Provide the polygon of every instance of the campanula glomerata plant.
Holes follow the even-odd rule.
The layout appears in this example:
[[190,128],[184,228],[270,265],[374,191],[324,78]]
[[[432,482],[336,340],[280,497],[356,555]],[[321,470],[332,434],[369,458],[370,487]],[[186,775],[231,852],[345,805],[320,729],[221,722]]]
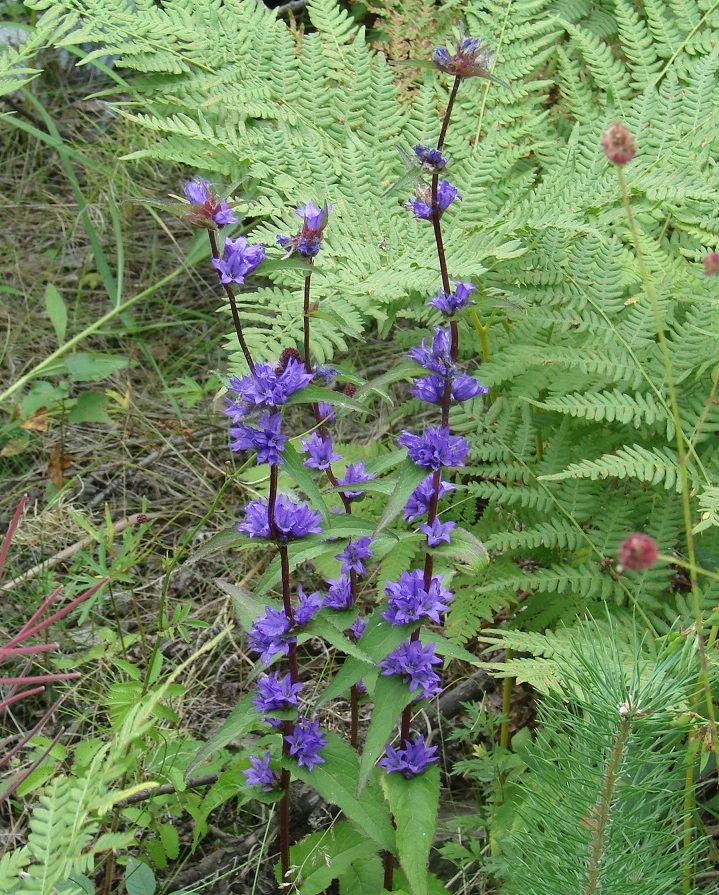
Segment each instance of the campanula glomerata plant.
[[[442,46],[433,54],[436,68],[455,77],[436,146],[417,145],[412,149],[428,182],[420,182],[404,207],[421,225],[433,227],[439,277],[436,292],[426,303],[442,320],[407,356],[413,364],[411,395],[436,409],[435,421],[418,431],[401,431],[392,464],[383,463],[384,477],[360,462],[336,471],[342,459],[333,442],[332,428],[339,413],[365,409],[353,382],[336,391],[340,371],[315,364],[312,355],[312,274],[334,206],[326,199],[321,207],[310,201],[295,210],[302,223],[295,234],[275,237],[286,259],[295,258],[304,280],[303,346],[289,346],[275,360],[253,358],[248,350],[233,290],[261,267],[269,253],[262,244],[227,237],[221,254],[216,231],[236,221],[229,207],[202,178],[186,184],[190,221],[208,229],[214,266],[227,295],[248,373],[230,377],[226,410],[231,450],[240,453],[254,452],[256,463],[269,466],[267,494],[249,502],[237,527],[244,537],[271,545],[281,603],[251,595],[244,600],[248,645],[259,661],[248,726],[275,736],[263,736],[264,750],[250,756],[245,781],[262,798],[279,801],[279,881],[288,889],[298,877],[291,847],[290,787],[293,776],[309,782],[328,800],[341,807],[350,825],[367,836],[369,845],[350,863],[336,854],[338,872],[367,870],[378,888],[394,889],[397,858],[404,876],[400,885],[420,894],[428,885],[427,863],[434,830],[439,793],[438,748],[430,734],[413,731],[413,719],[423,703],[441,694],[441,671],[448,644],[437,631],[453,598],[450,586],[458,543],[477,565],[484,562],[484,549],[452,521],[441,518],[440,501],[457,487],[450,478],[466,462],[468,443],[451,429],[451,407],[478,397],[488,390],[459,364],[460,327],[476,285],[450,276],[443,243],[442,220],[463,197],[444,176],[449,162],[441,153],[459,87],[466,78],[489,77],[493,56],[482,48],[479,38],[460,38],[452,54]],[[423,563],[386,583],[377,605],[364,615],[358,602],[358,584],[397,541],[409,535],[422,544]],[[321,636],[346,659],[318,703],[313,682],[302,677],[300,644],[310,636]],[[335,542],[339,573],[320,590],[305,592],[300,563],[312,544]],[[349,697],[351,717],[348,743],[321,726],[320,704],[335,696]],[[379,522],[363,519],[353,508],[373,486],[390,495],[387,508]],[[362,698],[375,702],[361,752],[357,708]],[[413,530],[393,527],[400,513]],[[320,492],[320,478],[324,477],[330,491]],[[424,816],[420,837],[413,825]],[[326,496],[338,503],[328,513]],[[310,500],[298,498],[296,488],[304,490]],[[291,442],[300,434],[298,451]]]

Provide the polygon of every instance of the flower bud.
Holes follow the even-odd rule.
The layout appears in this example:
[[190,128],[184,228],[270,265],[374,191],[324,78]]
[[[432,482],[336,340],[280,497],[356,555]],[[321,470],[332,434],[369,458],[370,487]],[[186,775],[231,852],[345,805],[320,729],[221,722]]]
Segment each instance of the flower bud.
[[634,532],[625,539],[618,550],[618,571],[622,572],[626,569],[639,570],[645,570],[652,566],[658,557],[658,548],[656,542],[648,535],[638,532]]
[[636,144],[633,134],[620,122],[614,122],[605,131],[602,137],[602,145],[605,156],[615,165],[622,166],[631,161],[636,153]]
[[704,273],[709,276],[715,275],[719,275],[719,253],[713,252],[708,255],[703,259]]

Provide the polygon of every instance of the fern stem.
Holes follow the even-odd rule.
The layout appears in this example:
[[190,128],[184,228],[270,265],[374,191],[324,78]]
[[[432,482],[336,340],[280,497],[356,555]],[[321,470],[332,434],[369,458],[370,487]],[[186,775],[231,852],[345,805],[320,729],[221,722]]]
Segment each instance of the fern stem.
[[[618,181],[642,281],[653,312],[659,342],[664,363],[677,445],[677,456],[680,478],[684,521],[697,643],[700,666],[699,683],[704,692],[711,742],[715,756],[719,756],[719,744],[703,629],[704,624],[699,591],[690,497],[690,487],[687,465],[686,439],[682,427],[670,353],[664,330],[664,323],[655,292],[640,245],[639,234],[632,210],[629,196],[621,165],[617,167]],[[716,771],[719,775],[719,764]]]
[[694,826],[693,810],[694,806],[694,750],[690,739],[686,763],[684,785],[683,808],[684,813],[683,824],[683,846],[685,858],[683,864],[682,892],[690,892],[693,874],[693,863],[690,850],[693,842]]
[[[510,723],[511,701],[515,680],[513,677],[505,677],[503,681],[502,702],[502,721],[500,727],[500,737],[499,744],[504,749],[508,749],[510,744]],[[505,658],[505,663],[510,661],[513,657],[513,649],[507,648]]]
[[[254,363],[245,340],[241,322],[235,298],[234,293],[229,283],[222,285],[228,297],[234,325],[240,346],[251,373],[254,373]],[[213,258],[218,259],[220,255],[215,231],[208,229],[208,234]]]
[[[310,307],[311,277],[312,271],[310,267],[309,272],[305,275],[304,282],[303,324],[304,367],[307,373],[312,373],[310,350]],[[308,259],[308,263],[312,264],[312,259]]]
[[627,713],[621,720],[607,764],[598,802],[589,821],[593,834],[588,867],[587,883],[583,890],[583,895],[596,895],[600,888],[601,862],[610,820],[611,807],[620,771],[623,754],[630,731],[630,717]]

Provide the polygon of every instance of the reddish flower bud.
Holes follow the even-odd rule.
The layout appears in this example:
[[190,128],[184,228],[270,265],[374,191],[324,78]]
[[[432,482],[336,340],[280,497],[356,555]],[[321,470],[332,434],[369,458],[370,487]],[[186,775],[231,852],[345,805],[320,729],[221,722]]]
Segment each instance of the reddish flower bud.
[[704,269],[705,275],[719,275],[719,253],[714,252],[703,258]]
[[299,352],[296,348],[286,348],[281,353],[277,367],[275,369],[275,373],[280,376],[286,369],[291,358],[302,364],[303,360]]
[[631,161],[636,153],[636,145],[634,137],[628,129],[620,122],[614,122],[605,131],[602,137],[602,146],[606,157],[614,164],[619,166],[624,165]]
[[356,387],[349,383],[345,385],[344,392],[345,396],[349,397],[353,397],[356,391]]
[[648,535],[638,532],[634,532],[625,539],[618,550],[618,570],[623,572],[625,569],[644,570],[652,566],[658,557],[658,548],[656,542]]

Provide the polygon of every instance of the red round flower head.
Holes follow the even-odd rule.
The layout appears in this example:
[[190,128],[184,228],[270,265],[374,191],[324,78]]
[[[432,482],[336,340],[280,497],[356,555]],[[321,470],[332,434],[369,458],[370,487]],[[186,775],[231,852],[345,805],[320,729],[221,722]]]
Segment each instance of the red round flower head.
[[605,156],[615,165],[622,166],[631,161],[636,153],[636,144],[634,136],[621,122],[613,122],[605,131],[602,137],[602,145]]
[[719,252],[712,252],[703,259],[704,273],[709,276],[714,275],[719,275]]
[[627,537],[620,546],[618,553],[619,570],[629,569],[636,570],[645,570],[652,566],[658,557],[658,548],[656,542],[646,534],[638,532],[634,532]]

